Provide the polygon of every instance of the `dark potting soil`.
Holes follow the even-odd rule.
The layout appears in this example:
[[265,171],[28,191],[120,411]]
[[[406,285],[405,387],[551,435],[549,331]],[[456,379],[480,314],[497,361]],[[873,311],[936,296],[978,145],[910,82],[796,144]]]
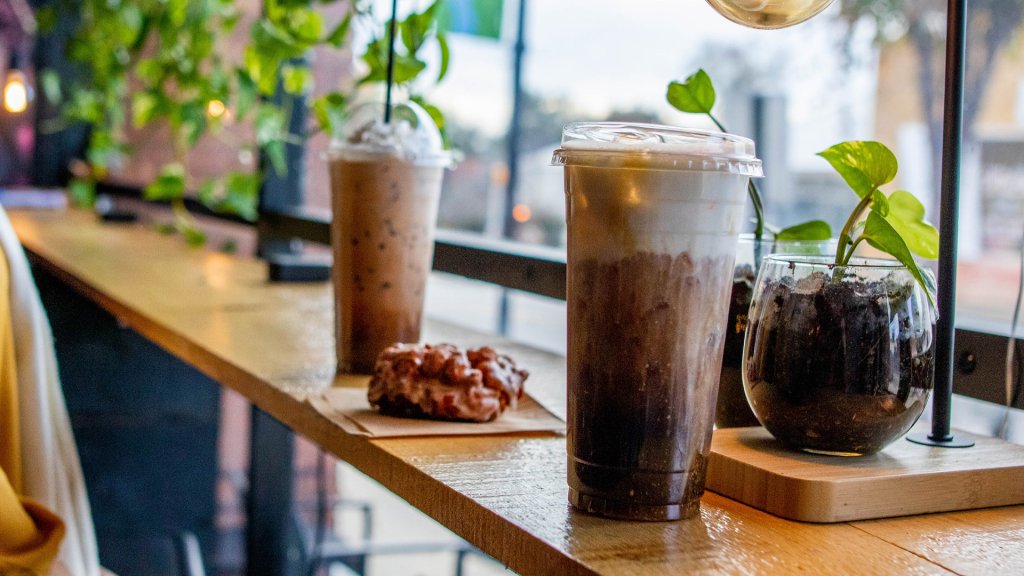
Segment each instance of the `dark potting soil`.
[[[913,326],[914,300],[907,299],[912,286],[895,284],[887,280],[870,282],[846,281],[837,284],[819,272],[795,284],[792,276],[767,285],[758,305],[757,318],[751,318],[752,341],[746,356],[749,382],[748,394],[763,424],[777,439],[794,448],[864,454],[876,452],[908,430],[920,416],[933,383],[934,349],[931,326]],[[922,314],[930,323],[933,316]]]
[[759,421],[750,408],[743,388],[742,377],[742,356],[745,327],[752,297],[756,273],[753,267],[747,263],[735,267],[729,306],[729,312],[724,332],[724,353],[717,400],[715,423],[718,428],[742,427],[759,425]]

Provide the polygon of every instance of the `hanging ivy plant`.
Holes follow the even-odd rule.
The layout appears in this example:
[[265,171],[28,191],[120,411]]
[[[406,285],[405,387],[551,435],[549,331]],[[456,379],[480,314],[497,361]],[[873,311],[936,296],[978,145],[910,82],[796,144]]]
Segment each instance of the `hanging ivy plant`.
[[[43,88],[52,101],[61,103],[64,120],[86,123],[90,128],[85,158],[88,167],[77,174],[70,185],[73,198],[80,203],[91,203],[97,182],[107,177],[111,168],[130,152],[125,135],[129,125],[139,128],[159,123],[168,126],[172,159],[160,168],[158,177],[144,188],[145,198],[171,201],[175,214],[174,226],[192,244],[200,244],[206,239],[184,207],[188,153],[203,135],[219,132],[226,106],[236,91],[229,69],[219,55],[214,40],[234,30],[240,16],[231,0],[84,0],[73,7],[63,4],[61,9],[76,9],[80,22],[67,44],[67,55],[84,70],[84,80],[63,85],[53,70],[42,71]],[[212,209],[234,213],[244,218],[254,218],[259,176],[235,171],[203,183],[200,199]],[[44,11],[39,21],[45,23],[57,20]]]
[[[49,100],[61,105],[64,122],[83,122],[90,127],[83,170],[79,170],[68,187],[77,203],[91,204],[97,182],[104,180],[123,157],[131,152],[126,139],[127,127],[167,126],[173,158],[160,167],[157,177],[143,188],[146,199],[170,201],[175,214],[173,227],[193,245],[206,240],[184,205],[189,171],[189,153],[204,135],[220,135],[226,120],[251,121],[256,144],[277,174],[286,172],[286,144],[302,142],[306,135],[287,131],[295,105],[313,90],[313,76],[307,56],[315,46],[343,47],[355,18],[374,20],[369,2],[353,0],[339,23],[329,26],[317,6],[340,0],[265,0],[262,16],[253,23],[241,62],[225,62],[216,41],[235,31],[241,16],[235,0],[70,0],[54,6],[41,8],[38,17],[44,31],[56,22],[56,9],[73,10],[79,15],[79,24],[67,44],[67,55],[84,70],[83,81],[63,82],[54,70],[41,71],[41,84]],[[397,23],[395,84],[424,107],[443,131],[444,119],[437,107],[426,102],[416,82],[427,65],[420,52],[434,40],[440,48],[441,62],[436,82],[446,75],[449,58],[448,42],[436,24],[441,0],[434,1],[421,12],[414,11]],[[198,184],[197,199],[212,209],[254,220],[262,172],[230,171]],[[351,95],[333,90],[308,102],[317,128],[335,137],[341,133]],[[355,87],[384,81],[387,72],[387,23],[382,30],[375,30],[361,57],[367,69]],[[280,88],[282,98],[272,98]]]

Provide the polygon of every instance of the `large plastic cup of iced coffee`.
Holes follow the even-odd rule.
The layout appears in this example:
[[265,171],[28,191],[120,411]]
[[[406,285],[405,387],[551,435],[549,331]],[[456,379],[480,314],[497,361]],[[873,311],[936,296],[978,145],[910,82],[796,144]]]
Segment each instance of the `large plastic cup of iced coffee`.
[[738,136],[652,125],[611,123],[573,123],[564,128],[561,148],[554,152],[552,163],[564,167],[568,233],[567,299],[568,309],[568,479],[570,503],[579,510],[603,516],[643,520],[673,520],[696,515],[704,487],[724,341],[723,327],[727,312],[737,241],[742,224],[748,179],[762,174],[752,141]]
[[344,141],[333,144],[328,154],[332,192],[333,217],[331,230],[334,258],[333,277],[336,299],[336,344],[339,372],[372,373],[378,354],[386,347],[398,342],[415,342],[419,341],[426,283],[432,264],[436,219],[443,174],[451,159],[432,120],[421,108],[410,102],[395,106],[390,123],[383,122],[382,106],[364,106],[348,120],[351,127]]

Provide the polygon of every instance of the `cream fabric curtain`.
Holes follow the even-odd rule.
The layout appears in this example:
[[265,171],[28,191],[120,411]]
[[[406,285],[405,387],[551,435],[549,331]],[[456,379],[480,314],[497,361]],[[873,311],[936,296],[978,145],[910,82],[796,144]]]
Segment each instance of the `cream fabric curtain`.
[[47,507],[64,521],[66,530],[58,558],[74,576],[100,576],[100,571],[95,532],[81,468],[60,382],[50,325],[31,274],[27,259],[4,210],[0,207],[0,242],[10,268],[10,299],[17,369],[22,465],[23,494]]

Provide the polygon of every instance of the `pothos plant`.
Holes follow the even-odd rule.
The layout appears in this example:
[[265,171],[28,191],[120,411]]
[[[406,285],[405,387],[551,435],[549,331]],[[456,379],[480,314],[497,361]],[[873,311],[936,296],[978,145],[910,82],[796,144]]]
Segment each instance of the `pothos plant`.
[[[699,69],[684,80],[670,82],[666,96],[668,103],[680,111],[704,115],[711,120],[716,127],[723,132],[729,132],[713,113],[716,100],[716,93],[711,79],[703,69]],[[754,237],[758,240],[762,239],[767,231],[778,241],[819,241],[831,239],[831,228],[827,222],[820,220],[813,220],[791,226],[781,230],[766,223],[764,213],[764,207],[760,190],[752,179],[748,183],[748,193],[754,212]]]
[[[49,99],[61,103],[66,120],[85,122],[91,128],[86,151],[87,170],[79,171],[69,185],[73,198],[80,203],[91,203],[96,185],[128,151],[125,133],[129,122],[137,128],[159,123],[167,126],[172,159],[160,166],[157,177],[143,189],[145,198],[170,201],[174,211],[174,228],[183,234],[190,244],[201,244],[206,239],[184,206],[189,151],[205,133],[218,135],[230,109],[234,118],[242,118],[247,113],[243,87],[244,79],[232,74],[232,67],[222,59],[215,40],[233,32],[241,16],[231,0],[158,0],[133,2],[98,0],[86,0],[74,6],[81,21],[66,45],[69,57],[85,69],[84,80],[63,86],[53,71],[45,71],[41,80]],[[231,171],[199,184],[199,199],[209,207],[251,219],[255,217],[255,201],[260,179],[259,172]]]
[[[914,255],[933,260],[938,256],[938,231],[925,220],[925,208],[912,193],[902,190],[886,195],[880,188],[896,179],[898,162],[893,152],[882,143],[871,141],[848,141],[833,146],[817,155],[828,161],[860,199],[840,232],[834,264],[839,272],[849,263],[859,245],[863,242],[893,257],[907,267],[932,301],[935,290],[930,276],[924,273],[914,259]],[[668,102],[683,112],[705,114],[722,132],[727,130],[712,112],[717,97],[710,78],[702,68],[683,81],[670,83],[667,94]],[[816,219],[775,232],[776,240],[823,240],[830,238],[831,230],[827,223]],[[764,222],[763,205],[757,185],[751,181],[748,190],[755,212],[755,237],[773,229]],[[842,278],[837,271],[836,278]]]
[[[85,0],[76,9],[81,21],[68,43],[68,56],[85,69],[84,81],[63,85],[55,71],[43,71],[41,83],[50,101],[61,103],[65,120],[85,123],[91,128],[86,151],[87,169],[76,174],[68,187],[77,203],[92,203],[96,185],[128,151],[125,134],[129,121],[135,128],[161,123],[168,126],[173,157],[144,189],[145,198],[171,201],[175,217],[173,226],[192,244],[202,244],[206,238],[184,206],[188,169],[188,153],[203,135],[228,136],[221,129],[227,121],[252,121],[256,147],[264,153],[272,170],[282,174],[286,169],[285,145],[302,141],[308,134],[290,134],[288,129],[297,101],[314,89],[308,54],[313,47],[324,45],[339,49],[347,42],[353,19],[373,16],[366,2],[352,2],[341,21],[330,27],[316,6],[337,0],[265,0],[261,17],[252,26],[241,63],[226,63],[215,42],[234,30],[241,16],[232,0],[144,0],[140,2]],[[450,52],[445,36],[437,27],[438,0],[420,12],[413,12],[397,23],[398,39],[394,72],[395,84],[408,90],[410,99],[420,102],[443,131],[444,117],[414,89],[419,75],[428,67],[420,53],[429,40],[436,40],[442,56],[437,82],[446,74]],[[198,199],[211,208],[254,220],[258,191],[263,175],[258,167],[249,171],[231,171],[198,184]],[[308,102],[318,129],[336,136],[341,133],[350,97],[345,92],[331,91]],[[387,64],[387,35],[375,31],[362,56],[367,69],[356,86],[385,81]],[[57,21],[54,8],[42,9],[39,18],[44,29]]]
[[925,208],[913,194],[902,189],[887,195],[880,188],[893,181],[898,173],[898,162],[891,150],[882,143],[871,141],[848,141],[833,146],[819,153],[839,174],[860,200],[847,219],[840,234],[834,262],[836,270],[832,277],[838,281],[860,243],[865,242],[874,248],[892,256],[907,268],[926,293],[930,302],[934,303],[935,288],[930,275],[924,273],[914,259],[914,255],[929,259],[938,258],[939,235],[936,229],[925,220]]
[[[266,3],[264,15],[253,27],[252,37],[244,58],[244,75],[253,82],[243,86],[266,99],[256,117],[257,139],[268,151],[272,161],[279,156],[283,165],[283,148],[278,148],[278,142],[304,138],[311,134],[286,134],[287,121],[298,97],[310,94],[315,88],[307,54],[313,47],[325,43],[338,49],[346,41],[353,26],[367,24],[372,27],[367,45],[360,51],[365,70],[350,90],[331,90],[309,100],[308,104],[315,124],[309,132],[321,131],[333,138],[341,138],[355,91],[363,86],[386,82],[390,20],[381,28],[376,25],[371,2],[352,1],[345,16],[336,26],[327,31],[323,18],[313,7],[319,0],[270,0]],[[428,44],[435,43],[440,53],[440,67],[434,83],[440,82],[447,74],[450,52],[446,36],[438,27],[438,15],[442,0],[436,0],[421,11],[413,11],[396,23],[396,39],[393,83],[427,111],[443,132],[444,118],[439,109],[426,101],[419,80],[428,66],[423,54]],[[276,106],[268,101],[278,88],[278,78],[284,96]]]
[[[443,135],[445,135],[445,118],[440,109],[426,100],[425,91],[429,86],[439,84],[447,75],[450,59],[450,49],[445,32],[439,27],[438,17],[444,0],[434,0],[421,11],[412,11],[404,18],[395,22],[395,45],[392,80],[394,88],[405,92],[405,96],[422,107],[431,117]],[[390,19],[381,27],[372,25],[375,21],[371,6],[357,4],[354,15],[371,25],[369,40],[361,56],[365,71],[354,84],[356,90],[364,86],[387,83]],[[334,138],[340,138],[350,103],[354,100],[351,94],[332,92],[318,98],[312,104],[313,113],[320,129]],[[424,53],[430,45],[435,45],[439,53],[439,63],[436,76],[432,79],[425,81],[423,75],[429,68]]]

